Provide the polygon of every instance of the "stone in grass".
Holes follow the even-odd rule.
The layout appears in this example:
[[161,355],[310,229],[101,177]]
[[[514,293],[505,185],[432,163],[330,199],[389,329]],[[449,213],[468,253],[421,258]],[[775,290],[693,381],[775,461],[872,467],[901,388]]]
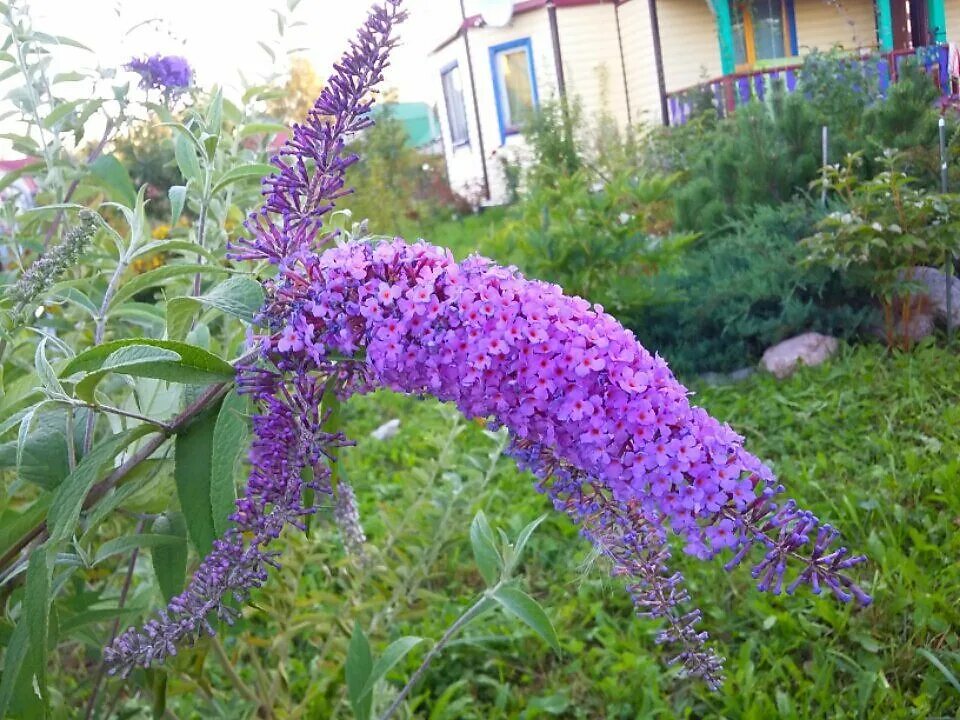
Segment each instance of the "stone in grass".
[[783,379],[793,374],[800,365],[809,366],[819,365],[837,353],[840,344],[836,338],[813,332],[809,332],[786,340],[766,350],[761,361],[762,368],[779,379]]
[[[917,266],[910,269],[909,275],[903,275],[901,279],[908,279],[922,286],[929,301],[930,309],[937,323],[945,326],[947,322],[947,278],[942,268]],[[950,279],[951,297],[951,326],[955,328],[960,327],[960,279],[954,276]]]

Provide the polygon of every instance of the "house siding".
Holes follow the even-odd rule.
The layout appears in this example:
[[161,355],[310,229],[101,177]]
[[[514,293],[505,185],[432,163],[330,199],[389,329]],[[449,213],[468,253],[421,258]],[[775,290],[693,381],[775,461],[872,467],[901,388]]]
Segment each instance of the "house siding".
[[592,119],[604,112],[609,114],[621,128],[626,127],[628,120],[627,107],[624,89],[623,65],[616,37],[616,11],[612,4],[561,8],[557,13],[558,30],[560,38],[565,80],[568,96],[579,98],[586,118]]
[[[876,15],[872,0],[845,0],[840,4],[834,4],[819,0],[795,0],[795,11],[798,44],[801,56],[815,49],[826,51],[838,45],[846,49],[873,48],[877,47]],[[960,0],[955,0],[959,5]]]
[[[667,92],[673,92],[698,84],[702,79],[718,77],[722,74],[719,46],[715,17],[704,0],[658,0],[658,15],[660,24],[662,52]],[[654,73],[655,82],[655,69],[651,66],[649,71]],[[631,4],[642,4],[636,0]]]
[[945,0],[945,11],[946,17],[947,39],[951,42],[960,43],[960,0]]
[[651,22],[647,3],[643,0],[632,0],[621,5],[619,10],[622,38],[631,116],[635,124],[659,124],[663,122],[658,88]]
[[[529,150],[521,135],[510,135],[501,140],[489,48],[523,38],[530,38],[538,93],[540,102],[556,97],[557,87],[552,41],[546,12],[533,12],[516,16],[509,26],[501,28],[476,28],[469,31],[470,43],[486,158],[492,204],[503,204],[508,198],[508,189],[503,169],[503,162],[523,162],[529,155]],[[441,89],[438,107],[451,188],[472,200],[479,199],[483,172],[476,132],[476,121],[470,89],[464,44],[460,37],[432,56],[435,88],[441,88],[440,73],[442,68],[457,59],[461,69],[470,134],[470,146],[451,150],[450,136]]]

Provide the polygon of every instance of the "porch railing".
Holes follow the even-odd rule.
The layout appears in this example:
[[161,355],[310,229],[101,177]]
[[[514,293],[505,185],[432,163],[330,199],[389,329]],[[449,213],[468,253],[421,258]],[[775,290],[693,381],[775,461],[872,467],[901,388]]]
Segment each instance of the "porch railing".
[[[737,107],[756,99],[762,101],[779,85],[788,94],[796,91],[799,85],[802,61],[792,64],[718,77],[690,87],[667,94],[668,124],[683,125],[698,111],[713,108],[723,117],[735,111]],[[861,52],[852,56],[860,65],[865,78],[875,82],[880,95],[885,97],[889,86],[899,78],[904,62],[914,58],[938,87],[944,99],[956,98],[960,89],[950,74],[949,61],[950,50],[947,43],[913,50],[904,50],[884,53]]]

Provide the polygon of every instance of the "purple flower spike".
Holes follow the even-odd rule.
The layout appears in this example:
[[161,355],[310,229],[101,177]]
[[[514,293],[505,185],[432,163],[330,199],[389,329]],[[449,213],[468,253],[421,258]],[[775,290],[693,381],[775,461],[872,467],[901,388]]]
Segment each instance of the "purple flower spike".
[[176,98],[192,85],[193,73],[191,67],[185,58],[177,56],[164,56],[156,54],[148,58],[142,59],[133,58],[125,67],[141,76],[140,87],[147,90],[152,89],[160,89],[168,98]]
[[537,478],[537,488],[574,521],[625,582],[638,615],[663,622],[657,641],[672,647],[673,662],[716,689],[722,682],[722,660],[707,644],[707,633],[698,629],[702,613],[690,607],[682,576],[669,568],[668,536],[678,535],[686,553],[705,560],[729,552],[728,570],[752,556],[752,573],[761,591],[793,593],[801,584],[865,606],[871,599],[846,573],[866,559],[835,545],[840,533],[782,495],[770,469],[743,448],[741,437],[688,401],[688,393],[659,356],[652,355],[603,308],[475,256],[458,265],[450,252],[421,242],[351,243],[320,252],[333,238],[322,233],[324,216],[345,193],[344,172],[357,158],[345,152],[346,138],[369,125],[370,94],[388,61],[394,24],[404,17],[397,0],[388,0],[386,7],[374,9],[304,124],[298,126],[273,162],[278,171],[264,181],[265,207],[246,221],[252,237],[233,247],[234,258],[271,261],[279,272],[264,284],[267,299],[259,317],[266,334],[258,338],[261,366],[242,369],[237,386],[258,402],[248,487],[231,518],[235,525],[202,563],[185,592],[140,631],[131,628],[104,651],[112,672],[126,673],[174,654],[178,645],[212,631],[211,618],[232,622],[237,611],[230,605],[264,583],[278,553],[266,549],[288,524],[300,528],[315,506],[305,503],[306,488],[334,508],[346,545],[362,548],[363,536],[351,487],[336,484],[330,469],[334,449],[348,443],[328,428],[329,402],[379,388],[433,396],[456,405],[467,416],[509,429],[513,458]]

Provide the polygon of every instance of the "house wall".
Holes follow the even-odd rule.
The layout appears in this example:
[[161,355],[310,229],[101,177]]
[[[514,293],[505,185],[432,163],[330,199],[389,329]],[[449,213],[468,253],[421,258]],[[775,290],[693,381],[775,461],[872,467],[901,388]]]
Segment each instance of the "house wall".
[[638,124],[657,125],[663,122],[657,81],[651,22],[648,10],[648,4],[643,0],[631,0],[620,6],[619,11],[622,38],[631,116],[633,123]]
[[[502,28],[476,28],[469,30],[476,85],[475,90],[478,102],[490,185],[491,204],[502,204],[509,197],[501,160],[523,161],[530,153],[521,136],[511,135],[501,140],[489,48],[518,39],[530,37],[538,95],[541,102],[557,96],[557,86],[552,41],[546,12],[532,12],[515,16],[510,25]],[[458,60],[463,78],[466,109],[470,131],[470,146],[451,151],[449,128],[442,96],[442,91],[438,89],[438,107],[451,187],[473,199],[482,185],[482,167],[463,39],[459,38],[432,56],[431,82],[439,89],[441,69],[454,60]]]
[[566,87],[569,97],[578,97],[582,105],[585,118],[591,120],[603,112],[609,114],[622,129],[628,124],[623,68],[616,33],[616,11],[612,3],[558,9],[557,13],[558,31],[560,37]]
[[[835,46],[841,46],[846,49],[865,47],[873,48],[877,46],[877,29],[874,5],[873,0],[845,0],[837,4],[829,3],[824,0],[795,0],[795,13],[797,28],[797,37],[800,54],[804,55],[813,49],[828,50]],[[956,4],[960,5],[960,0],[953,0]]]
[[945,0],[945,11],[946,17],[947,39],[949,42],[960,43],[960,0]]
[[[698,84],[702,79],[718,77],[722,74],[718,37],[714,15],[705,0],[659,0],[657,5],[661,35],[662,54],[667,92],[673,92]],[[643,4],[641,0],[634,0],[631,4]],[[655,69],[651,68],[655,82]]]

